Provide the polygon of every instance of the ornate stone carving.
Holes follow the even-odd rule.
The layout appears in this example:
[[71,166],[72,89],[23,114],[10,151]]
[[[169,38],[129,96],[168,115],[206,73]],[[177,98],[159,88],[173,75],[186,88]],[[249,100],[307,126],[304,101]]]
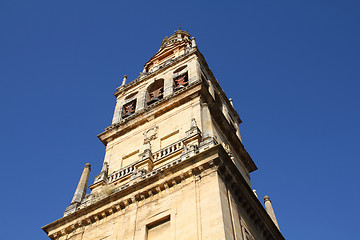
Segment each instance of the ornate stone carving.
[[230,146],[227,144],[223,144],[223,146],[226,152],[232,160],[234,159],[233,154],[230,149]]
[[191,121],[191,125],[190,129],[192,129],[197,128],[197,124],[195,118],[192,118]]
[[186,137],[189,137],[196,134],[201,134],[201,133],[197,125],[195,118],[192,118],[191,121],[190,128],[187,132],[186,130]]
[[154,126],[154,127],[147,130],[143,133],[144,137],[144,144],[146,144],[153,140],[157,138],[158,128],[158,126]]
[[103,181],[106,183],[107,183],[108,171],[108,163],[106,162],[104,162],[102,169],[99,175],[95,177],[95,179],[94,183],[100,182]]
[[139,169],[135,168],[132,173],[132,177],[131,175],[130,180],[132,180],[141,176],[145,175],[147,173],[145,169]]
[[193,156],[199,152],[199,146],[195,144],[186,144],[188,145],[183,145],[183,152],[181,154],[181,159],[185,159]]

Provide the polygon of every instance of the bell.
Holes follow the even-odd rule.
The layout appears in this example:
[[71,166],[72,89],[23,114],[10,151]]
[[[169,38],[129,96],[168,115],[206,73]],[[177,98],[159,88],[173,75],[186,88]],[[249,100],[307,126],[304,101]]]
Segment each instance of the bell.
[[181,89],[185,87],[185,85],[180,85],[176,87],[175,90],[175,91]]
[[146,103],[149,105],[161,99],[159,98],[155,97],[153,98]]
[[162,99],[163,94],[162,89],[164,88],[160,88],[154,91],[149,94],[150,96],[150,100],[146,103],[149,105],[161,99]]

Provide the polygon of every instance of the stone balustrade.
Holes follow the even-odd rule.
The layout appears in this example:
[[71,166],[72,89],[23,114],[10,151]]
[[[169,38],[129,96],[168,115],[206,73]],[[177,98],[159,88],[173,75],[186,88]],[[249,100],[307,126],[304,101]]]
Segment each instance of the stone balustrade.
[[178,151],[183,149],[183,144],[182,140],[180,141],[178,141],[173,144],[170,145],[152,154],[153,160],[154,162],[159,161],[159,160],[168,156]]
[[[152,154],[153,161],[155,162],[183,149],[183,144],[182,140],[180,140]],[[135,170],[135,164],[139,162],[136,162],[132,164],[120,169],[120,170],[114,172],[108,176],[108,183],[111,183],[129,175],[131,175]]]
[[132,174],[135,169],[135,163],[132,164],[127,166],[117,171],[112,173],[108,178],[108,183],[114,182],[115,181],[121,178],[129,175]]

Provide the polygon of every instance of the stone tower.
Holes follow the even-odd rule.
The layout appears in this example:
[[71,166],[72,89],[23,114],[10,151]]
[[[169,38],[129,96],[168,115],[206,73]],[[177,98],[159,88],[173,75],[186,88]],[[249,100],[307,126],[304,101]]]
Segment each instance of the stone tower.
[[251,189],[250,177],[249,173],[258,169],[242,144],[239,128],[241,121],[232,104],[223,91],[189,33],[179,28],[173,35],[164,38],[158,51],[144,66],[143,72],[133,81],[126,83],[126,75],[121,86],[116,89],[115,96],[117,100],[112,124],[97,136],[106,147],[106,152],[102,169],[90,186],[91,194],[85,194],[91,165],[86,163],[73,198],[63,217],[43,227],[43,229],[51,239],[65,240],[115,240],[134,239],[139,240],[170,239],[232,239],[236,240],[259,239],[284,239],[279,230],[269,197],[265,197],[265,210],[257,197],[256,192]]

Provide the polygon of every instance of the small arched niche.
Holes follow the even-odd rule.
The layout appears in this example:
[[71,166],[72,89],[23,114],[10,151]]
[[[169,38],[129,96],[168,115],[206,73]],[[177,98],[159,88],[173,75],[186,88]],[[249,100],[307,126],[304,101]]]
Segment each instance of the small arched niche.
[[176,69],[173,73],[174,74],[178,73],[185,69],[187,66],[188,65],[183,65],[185,66],[182,66]]
[[131,93],[124,98],[124,100],[126,100],[130,99],[138,94],[137,90],[136,92]]
[[163,98],[164,88],[164,79],[158,79],[147,88],[147,105],[149,105]]

